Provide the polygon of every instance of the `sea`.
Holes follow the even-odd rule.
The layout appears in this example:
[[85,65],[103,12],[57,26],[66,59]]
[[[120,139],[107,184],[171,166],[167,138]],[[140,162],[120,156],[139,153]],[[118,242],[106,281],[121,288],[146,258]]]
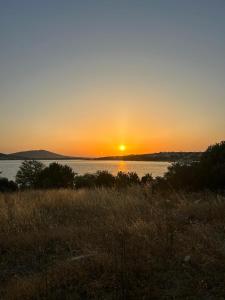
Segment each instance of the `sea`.
[[[148,173],[152,174],[153,177],[159,176],[163,176],[167,169],[170,164],[169,162],[135,161],[122,161],[108,160],[106,161],[102,160],[100,161],[92,160],[43,160],[42,163],[47,166],[53,162],[58,162],[58,163],[70,166],[77,174],[82,175],[86,173],[94,173],[98,171],[106,170],[115,176],[119,171],[128,172],[136,172],[138,175],[140,177]],[[1,172],[0,176],[5,177],[11,180],[14,180],[17,172],[20,166],[23,161],[17,160],[0,160],[0,172]]]

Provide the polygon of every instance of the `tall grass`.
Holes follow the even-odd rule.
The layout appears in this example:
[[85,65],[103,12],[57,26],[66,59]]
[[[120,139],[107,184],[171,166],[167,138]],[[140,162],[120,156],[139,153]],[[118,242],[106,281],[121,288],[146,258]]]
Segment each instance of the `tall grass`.
[[205,193],[197,194],[172,194],[168,196],[153,195],[146,189],[139,187],[133,187],[123,191],[102,189],[90,190],[31,191],[0,195],[0,295],[1,299],[110,299],[224,299],[225,293],[225,199],[214,194]]

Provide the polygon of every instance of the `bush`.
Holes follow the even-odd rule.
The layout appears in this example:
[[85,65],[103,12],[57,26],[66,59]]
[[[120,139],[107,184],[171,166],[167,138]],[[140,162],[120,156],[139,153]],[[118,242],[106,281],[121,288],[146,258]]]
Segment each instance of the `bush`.
[[13,192],[17,190],[18,188],[17,184],[13,181],[10,181],[6,178],[0,178],[0,192]]
[[200,168],[203,179],[204,186],[209,188],[210,189],[214,190],[219,189],[225,189],[225,141],[216,144],[208,147],[208,149],[204,152],[200,161]]
[[80,175],[75,177],[75,188],[79,189],[80,188],[94,188],[95,186],[96,179],[96,175],[95,174],[91,174],[87,173],[88,174]]
[[180,189],[189,191],[193,191],[205,189],[216,190],[221,190],[225,189],[225,141],[208,147],[208,149],[201,155],[200,161],[196,162],[178,162],[174,163],[168,168],[168,172],[164,175],[163,179],[157,178],[154,183],[156,189]]
[[120,171],[115,178],[115,183],[117,188],[125,188],[129,186],[134,185],[140,184],[140,180],[138,176],[135,172],[131,172],[125,173],[121,171]]
[[133,172],[128,173],[118,172],[117,176],[114,176],[107,171],[98,171],[94,174],[83,174],[85,175],[76,176],[75,181],[75,187],[78,188],[88,188],[101,187],[110,188],[114,187],[121,188],[125,188],[132,185],[139,184],[140,184],[140,180],[137,174]]
[[167,186],[172,188],[174,189],[193,190],[200,189],[202,186],[202,182],[201,175],[199,172],[199,163],[194,162],[190,163],[187,163],[177,162],[168,167],[168,171],[165,175],[164,177],[167,182]]
[[107,171],[99,171],[96,173],[96,177],[95,182],[96,187],[107,187],[109,188],[114,186],[115,182],[115,177]]
[[154,180],[151,174],[147,173],[146,175],[142,176],[141,181],[141,183],[145,185],[149,185],[153,183]]
[[51,163],[51,164],[40,172],[37,179],[36,186],[38,188],[49,189],[68,188],[72,188],[74,187],[75,179],[75,175],[76,175],[72,169],[72,168],[66,165],[61,165],[57,163]]

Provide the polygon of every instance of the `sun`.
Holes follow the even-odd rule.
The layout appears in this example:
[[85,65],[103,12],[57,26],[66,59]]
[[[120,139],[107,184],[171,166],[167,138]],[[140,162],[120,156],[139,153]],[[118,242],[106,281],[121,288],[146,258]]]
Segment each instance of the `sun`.
[[124,144],[120,144],[119,147],[118,147],[121,152],[124,152],[126,150],[126,146]]

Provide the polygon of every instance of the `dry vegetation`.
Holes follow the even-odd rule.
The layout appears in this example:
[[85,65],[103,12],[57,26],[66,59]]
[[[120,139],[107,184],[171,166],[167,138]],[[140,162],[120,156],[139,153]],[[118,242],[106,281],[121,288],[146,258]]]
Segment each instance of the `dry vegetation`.
[[68,190],[54,191],[32,191],[0,195],[0,252],[0,281],[1,299],[102,299],[106,300],[115,299],[225,299],[225,198],[208,193],[194,194],[175,194],[168,196],[152,195],[146,190],[140,187],[135,187],[124,191],[110,190],[88,190],[72,191]]

